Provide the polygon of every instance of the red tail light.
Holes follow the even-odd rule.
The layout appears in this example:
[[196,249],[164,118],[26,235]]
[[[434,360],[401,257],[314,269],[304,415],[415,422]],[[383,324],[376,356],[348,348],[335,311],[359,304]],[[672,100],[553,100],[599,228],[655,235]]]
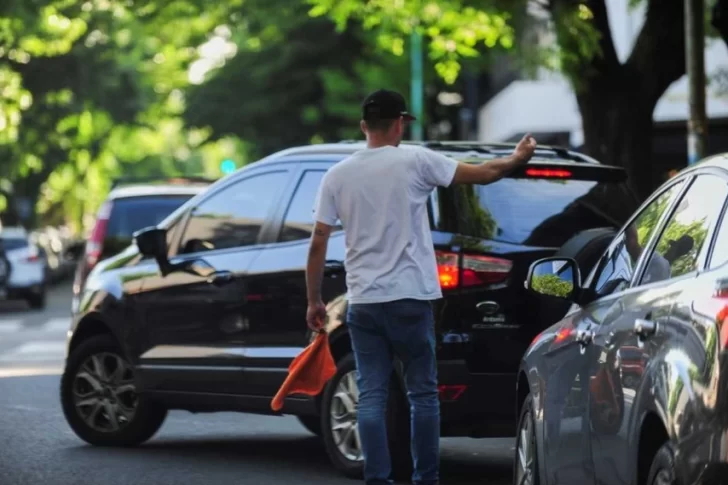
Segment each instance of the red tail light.
[[459,399],[467,389],[467,385],[438,385],[438,391],[440,400],[445,401],[455,401]]
[[568,170],[562,169],[540,168],[530,168],[526,170],[526,174],[528,177],[545,178],[572,178],[572,172]]
[[31,254],[26,258],[26,262],[36,262],[40,260],[40,258],[38,254]]
[[110,202],[105,202],[98,212],[96,221],[86,245],[86,261],[90,270],[97,263],[102,253],[103,247],[103,242],[105,238],[108,222],[110,215],[112,206]]
[[469,287],[487,285],[501,282],[507,279],[512,267],[512,262],[508,260],[489,256],[471,255],[463,255],[461,269],[458,264],[458,253],[436,251],[440,285],[442,289],[451,289],[459,287]]

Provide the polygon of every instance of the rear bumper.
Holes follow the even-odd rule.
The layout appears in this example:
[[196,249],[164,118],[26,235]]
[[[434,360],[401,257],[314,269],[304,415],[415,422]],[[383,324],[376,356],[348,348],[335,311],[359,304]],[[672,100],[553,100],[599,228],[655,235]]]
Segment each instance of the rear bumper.
[[40,263],[24,264],[11,263],[12,267],[9,280],[5,283],[5,287],[9,290],[16,290],[21,291],[24,289],[37,287],[45,282],[45,265]]
[[515,435],[516,425],[516,374],[475,374],[470,372],[464,360],[455,360],[451,361],[439,361],[438,366],[438,374],[442,431],[442,436],[499,437],[510,437]]
[[7,298],[8,300],[24,299],[28,297],[42,294],[44,290],[44,286],[42,282],[37,283],[26,286],[7,286],[5,287]]

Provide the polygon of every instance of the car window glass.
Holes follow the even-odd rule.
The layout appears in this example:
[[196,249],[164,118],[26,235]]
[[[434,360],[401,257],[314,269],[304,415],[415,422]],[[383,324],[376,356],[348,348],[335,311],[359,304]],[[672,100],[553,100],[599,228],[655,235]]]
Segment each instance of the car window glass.
[[259,234],[271,209],[278,201],[287,179],[287,172],[281,171],[256,175],[229,186],[207,199],[192,211],[180,245],[180,253],[192,253],[253,245],[257,243]]
[[433,217],[435,230],[483,239],[539,247],[561,247],[572,235],[585,230],[607,226],[620,227],[632,215],[639,205],[633,198],[625,185],[608,181],[528,177],[524,178],[505,178],[488,185],[455,184],[435,191]]
[[644,248],[654,234],[660,219],[682,186],[682,181],[672,186],[646,206],[611,246],[612,250],[607,252],[599,264],[599,268],[593,279],[594,283],[593,288],[599,296],[605,296],[624,289],[628,287],[633,277],[634,269]]
[[[310,170],[305,172],[298,185],[286,213],[279,240],[283,242],[310,238],[314,226],[313,212],[316,196],[322,179],[326,172],[323,170]],[[341,229],[340,224],[334,229]]]
[[720,228],[718,230],[709,267],[712,269],[720,266],[728,262],[728,211],[724,214]]
[[647,283],[678,277],[697,270],[698,260],[712,224],[720,214],[728,191],[728,186],[722,178],[712,175],[702,175],[696,179],[680,202],[662,234],[646,267],[642,282]]

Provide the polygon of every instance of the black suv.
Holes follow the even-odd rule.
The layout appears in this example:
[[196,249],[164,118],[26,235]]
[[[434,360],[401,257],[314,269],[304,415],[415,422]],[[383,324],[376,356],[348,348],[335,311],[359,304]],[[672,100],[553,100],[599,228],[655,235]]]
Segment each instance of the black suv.
[[[305,272],[315,194],[326,170],[365,145],[356,142],[299,147],[279,152],[228,176],[182,206],[157,226],[136,233],[136,244],[97,266],[89,276],[74,317],[61,389],[62,406],[69,424],[82,439],[97,445],[130,445],[148,440],[161,425],[169,408],[195,412],[238,411],[272,415],[271,400],[286,377],[290,361],[311,341],[305,322],[306,299]],[[638,203],[624,186],[625,172],[564,149],[539,148],[531,163],[509,177],[488,186],[454,186],[433,191],[429,210],[444,297],[435,304],[443,436],[514,436],[516,424],[516,376],[521,356],[534,337],[569,310],[556,304],[549,306],[525,291],[523,282],[532,261],[555,254],[576,259],[586,274]],[[296,415],[305,427],[323,438],[336,468],[353,477],[361,472],[362,460],[357,444],[355,367],[344,319],[346,312],[343,231],[331,236],[323,293],[329,312],[327,331],[339,371],[319,397],[294,396],[286,400],[282,413]],[[393,375],[389,417],[396,468],[407,469],[408,412],[400,372]],[[464,143],[429,143],[428,147],[463,161],[481,161],[511,153],[514,145]]]
[[95,223],[88,239],[83,247],[78,247],[77,251],[84,253],[75,255],[79,260],[76,269],[74,281],[74,294],[78,295],[89,273],[98,262],[118,253],[132,243],[132,236],[134,232],[144,227],[155,225],[195,195],[201,192],[214,181],[197,177],[146,178],[124,177],[114,181],[110,193],[98,211]]

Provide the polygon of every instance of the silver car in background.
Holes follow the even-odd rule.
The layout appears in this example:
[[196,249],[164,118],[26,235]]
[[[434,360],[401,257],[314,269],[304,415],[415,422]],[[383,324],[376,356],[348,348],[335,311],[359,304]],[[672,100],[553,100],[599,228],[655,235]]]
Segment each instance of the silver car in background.
[[3,227],[0,231],[0,300],[26,300],[31,308],[40,309],[45,306],[46,294],[46,270],[47,262],[45,257],[37,245],[31,242],[29,235],[24,228],[10,227]]

